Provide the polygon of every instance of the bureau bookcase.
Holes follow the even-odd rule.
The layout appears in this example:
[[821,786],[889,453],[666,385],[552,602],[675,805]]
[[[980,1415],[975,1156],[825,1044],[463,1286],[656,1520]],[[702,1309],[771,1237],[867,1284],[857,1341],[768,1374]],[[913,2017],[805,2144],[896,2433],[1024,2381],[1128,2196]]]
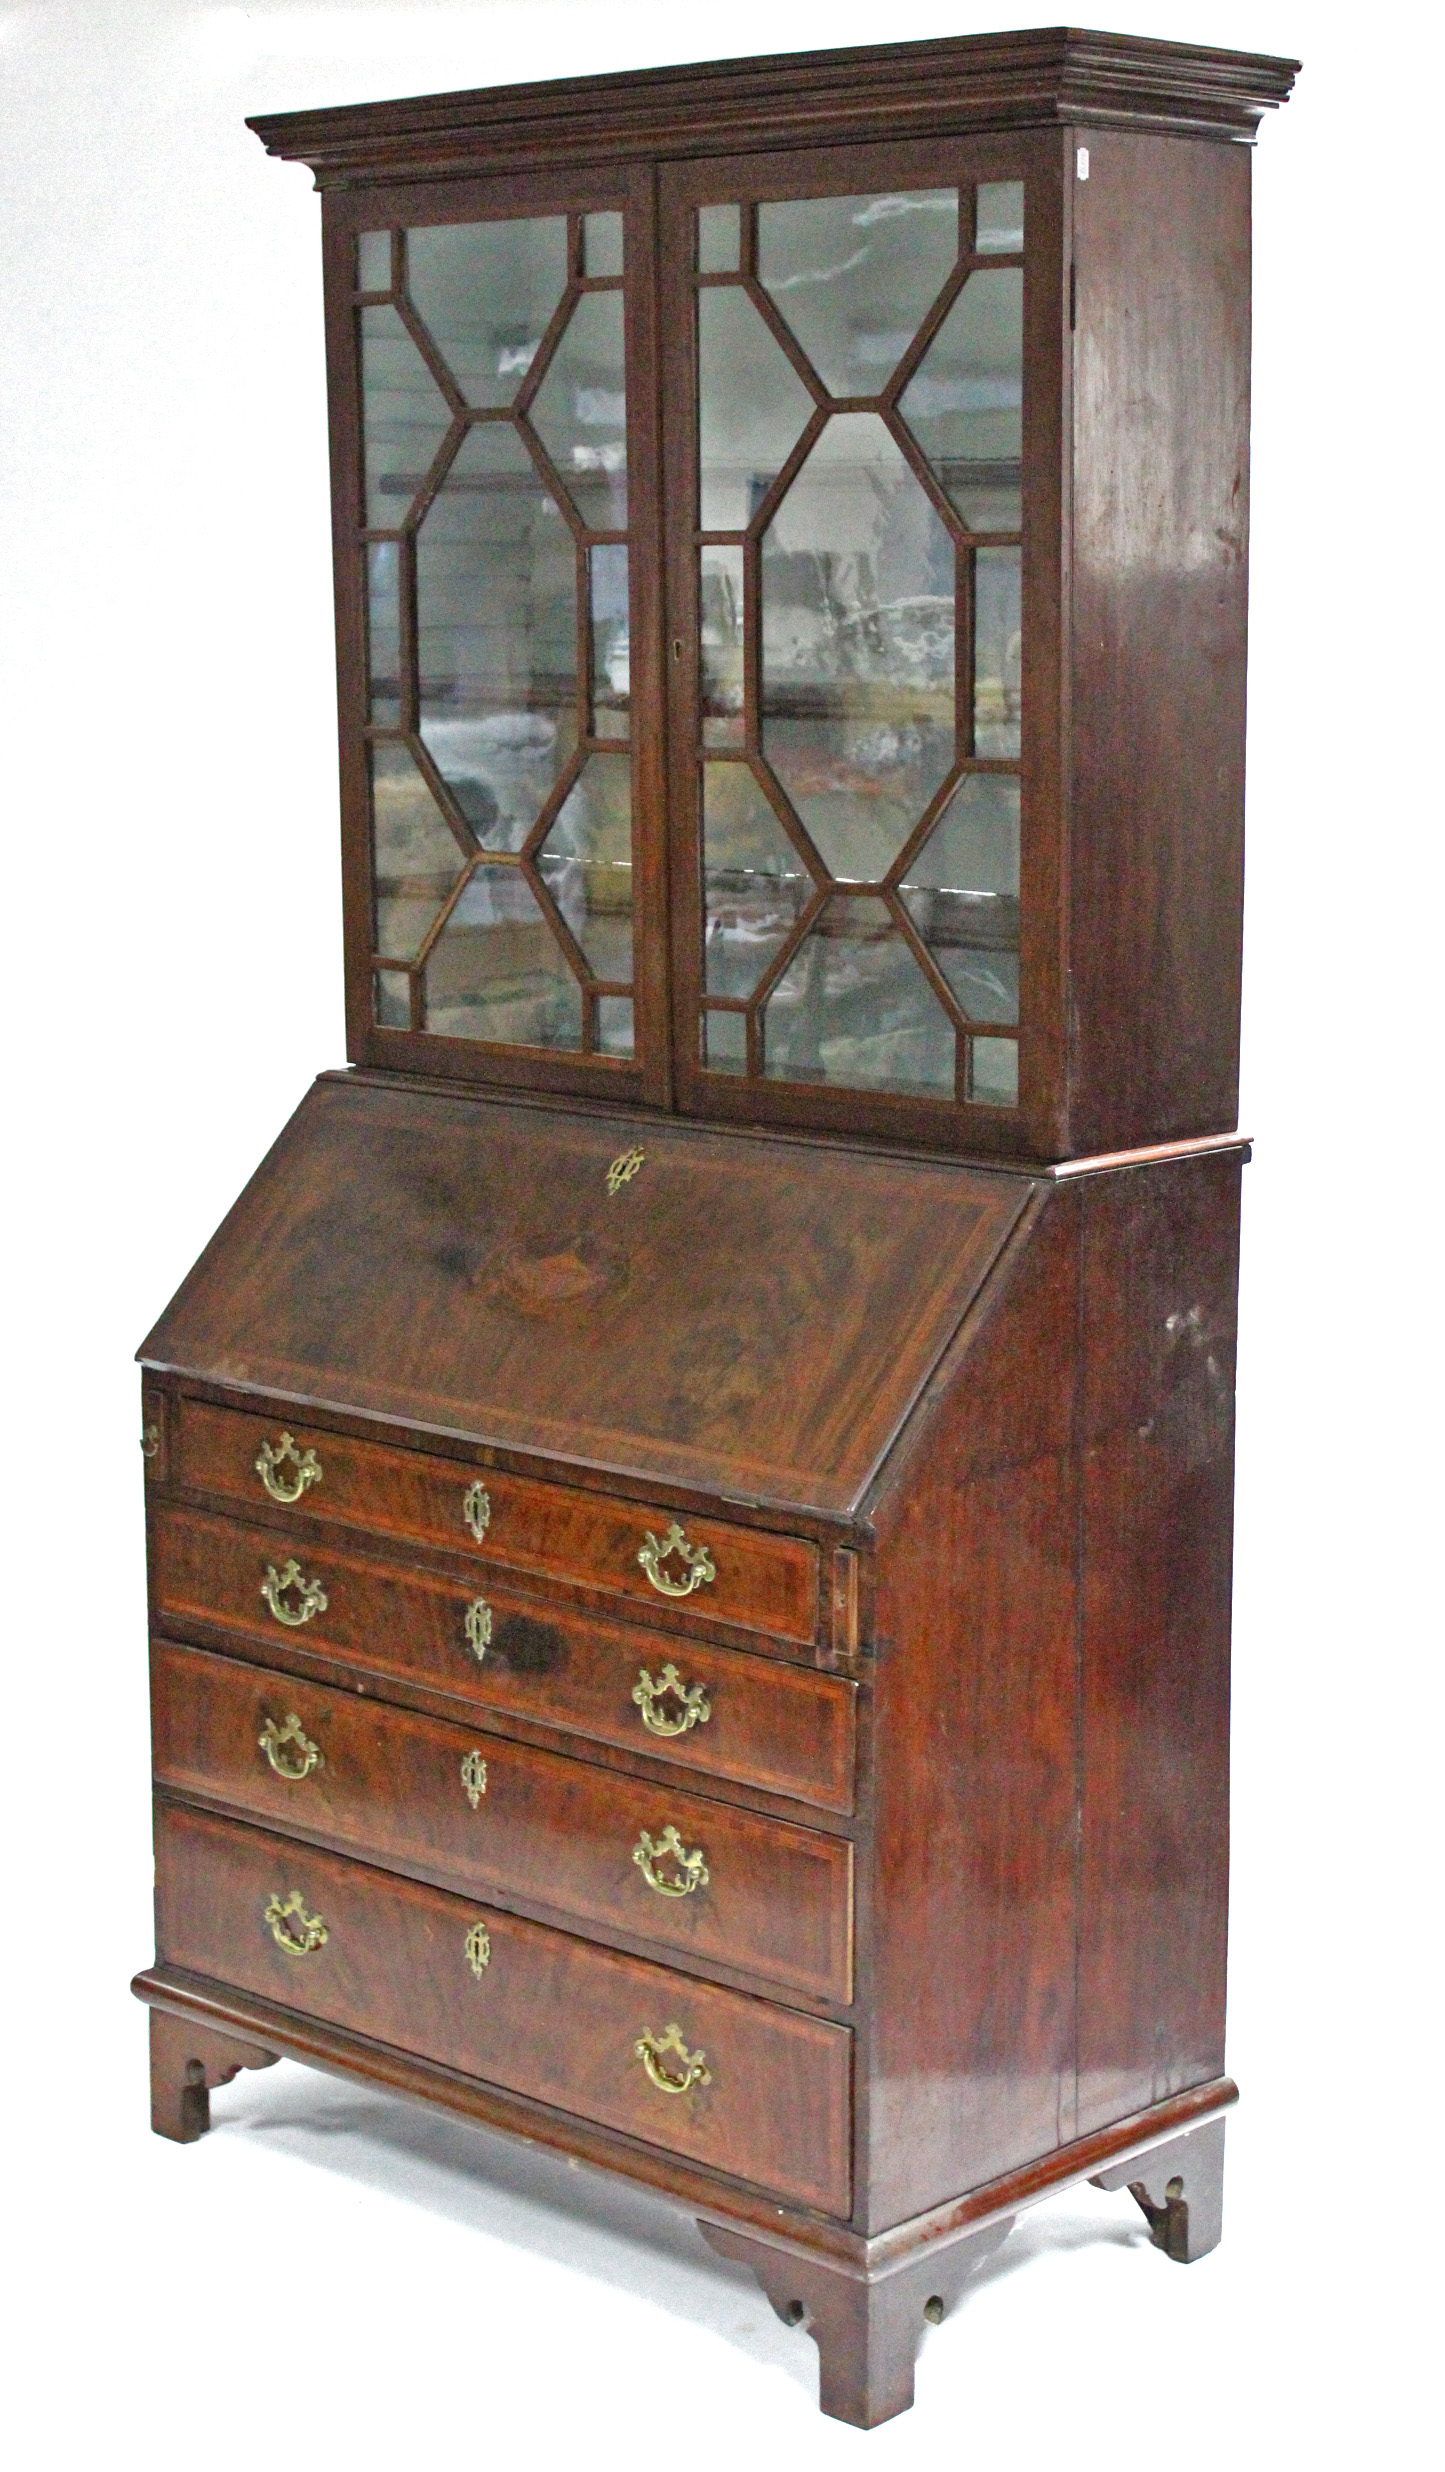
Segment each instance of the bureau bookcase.
[[409,2093],[624,2175],[684,2209],[817,2341],[823,2410],[867,2427],[908,2406],[918,2342],[1026,2204],[1078,2178],[1134,2192],[1160,2249],[1186,2263],[1219,2238],[1223,2162],[1229,1683],[1248,462],[1250,140],[1294,64],[1107,36],[1045,32],[673,69],[256,121],[271,152],[312,165],[322,196],[332,456],[349,1069],[321,1074],[142,1349],[153,1703],[157,1959],[135,1984],[150,2010],[154,2126],[183,2140],[206,2128],[210,2088],[282,2054]]

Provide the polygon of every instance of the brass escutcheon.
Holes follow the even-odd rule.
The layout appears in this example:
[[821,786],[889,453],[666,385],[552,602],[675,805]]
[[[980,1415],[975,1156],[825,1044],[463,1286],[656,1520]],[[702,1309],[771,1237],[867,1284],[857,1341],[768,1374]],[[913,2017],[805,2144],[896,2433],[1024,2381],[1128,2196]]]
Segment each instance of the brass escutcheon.
[[474,1749],[462,1758],[460,1765],[461,1780],[471,1807],[475,1812],[487,1789],[487,1763],[478,1751]]
[[489,1934],[481,1921],[471,1927],[466,1936],[464,1951],[466,1961],[475,1978],[479,1980],[491,1962],[491,1946]]
[[[645,1829],[641,1831],[631,1856],[650,1888],[666,1898],[681,1898],[708,1884],[709,1876],[703,1849],[685,1850],[674,1825],[668,1824],[655,1841]],[[660,1860],[675,1866],[670,1873],[660,1873],[655,1867]]]
[[283,1901],[280,1891],[273,1892],[263,1911],[263,1916],[278,1946],[287,1954],[300,1958],[316,1952],[328,1941],[330,1931],[319,1916],[307,1914],[302,1893],[294,1888]]
[[[671,2095],[684,2095],[694,2087],[711,2084],[711,2074],[702,2051],[688,2052],[678,2023],[672,2022],[660,2036],[645,2029],[633,2046],[635,2056],[640,2059],[651,2083],[660,2092]],[[662,2065],[665,2054],[675,2054],[683,2063],[681,2072],[675,2075]]]
[[[645,1541],[638,1551],[637,1559],[655,1589],[669,1598],[686,1598],[699,1586],[713,1582],[716,1576],[713,1560],[706,1546],[690,1546],[680,1525],[674,1520],[660,1541],[650,1530],[645,1533]],[[674,1552],[686,1568],[687,1577],[675,1582],[660,1566]]]
[[636,1176],[645,1160],[646,1153],[639,1147],[634,1145],[613,1160],[606,1173],[606,1187],[610,1196],[614,1196]]
[[[696,1724],[709,1722],[710,1704],[702,1684],[684,1685],[674,1664],[668,1661],[656,1683],[647,1669],[641,1669],[631,1695],[633,1702],[639,1707],[644,1725],[653,1734],[665,1738],[682,1736]],[[660,1714],[660,1703],[671,1696],[679,1705],[681,1712],[675,1719]]]
[[[273,1564],[267,1564],[260,1591],[275,1619],[287,1627],[300,1627],[327,1609],[328,1599],[319,1581],[306,1579],[295,1559],[286,1560],[279,1575]],[[296,1590],[298,1602],[294,1610],[283,1601],[287,1590]]]
[[467,1640],[479,1664],[483,1661],[493,1633],[493,1618],[491,1610],[484,1598],[478,1596],[466,1609],[463,1626]]
[[491,1509],[488,1491],[479,1479],[466,1488],[463,1497],[463,1520],[479,1544],[484,1538],[490,1524]]
[[[254,1464],[268,1494],[277,1502],[288,1505],[297,1502],[310,1486],[322,1481],[322,1468],[314,1449],[308,1448],[302,1453],[289,1433],[283,1433],[277,1444],[263,1443]],[[289,1460],[295,1473],[284,1477],[280,1472]]]
[[[273,1771],[288,1782],[303,1782],[314,1770],[326,1765],[319,1746],[305,1734],[298,1715],[290,1713],[279,1726],[272,1717],[266,1718],[257,1742]],[[294,1752],[287,1754],[286,1745],[294,1745]]]

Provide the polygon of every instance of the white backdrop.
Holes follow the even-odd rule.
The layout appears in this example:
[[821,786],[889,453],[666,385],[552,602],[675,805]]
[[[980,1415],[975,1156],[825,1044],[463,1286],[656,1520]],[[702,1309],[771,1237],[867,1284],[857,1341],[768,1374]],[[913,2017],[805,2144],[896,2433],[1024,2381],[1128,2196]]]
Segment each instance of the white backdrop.
[[292,2068],[244,2079],[215,2099],[216,2135],[183,2151],[146,2132],[143,2019],[124,1986],[151,1949],[138,1396],[130,1355],[317,1068],[343,1058],[343,1029],[318,211],[306,171],[266,160],[244,113],[731,53],[987,29],[1009,10],[924,0],[733,0],[723,22],[645,0],[386,6],[326,0],[40,0],[0,8],[3,834],[7,1006],[6,1816],[7,2202],[24,2337],[7,2391],[23,2464],[71,2466],[142,2443],[153,2467],[253,2465],[261,2449],[314,2466],[580,2458],[711,2470],[748,2450],[765,2465],[979,2461],[1424,2463],[1425,2269],[1433,2260],[1437,1911],[1439,1244],[1430,1237],[1439,1080],[1440,786],[1424,742],[1439,713],[1438,11],[1212,0],[1111,14],[1125,31],[1306,56],[1304,79],[1259,143],[1244,1124],[1260,1145],[1246,1179],[1237,1570],[1236,1812],[1230,2062],[1245,2091],[1231,2136],[1224,2249],[1185,2275],[1144,2249],[1129,2201],[1086,2193],[1041,2209],[921,2356],[916,2411],[868,2440],[817,2418],[814,2352],[690,2231],[591,2178]]

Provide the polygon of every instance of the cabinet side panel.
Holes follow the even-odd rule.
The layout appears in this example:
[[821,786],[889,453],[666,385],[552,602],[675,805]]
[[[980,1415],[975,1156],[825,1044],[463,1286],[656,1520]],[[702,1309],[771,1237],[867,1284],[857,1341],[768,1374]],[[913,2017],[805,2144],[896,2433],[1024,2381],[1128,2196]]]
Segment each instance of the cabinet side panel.
[[1055,1195],[1016,1241],[995,1299],[893,1492],[879,1501],[875,1776],[871,1863],[868,2229],[879,2229],[1055,2148],[1073,2133],[1076,1804],[1075,1734],[1077,1490],[1074,1460],[1078,1196]]
[[1079,2130],[1081,2134],[1223,2071],[1228,1860],[1228,1753],[1235,1349],[1240,1161],[1237,1154],[1087,1181],[1082,1198],[1083,1530],[1084,1535]]
[[1073,774],[1070,858],[1071,1148],[1079,1154],[1234,1128],[1237,1116],[1243,845],[1250,331],[1250,158],[1247,148],[1218,143],[1086,130],[1090,177],[1073,182],[1075,276],[1073,579]]

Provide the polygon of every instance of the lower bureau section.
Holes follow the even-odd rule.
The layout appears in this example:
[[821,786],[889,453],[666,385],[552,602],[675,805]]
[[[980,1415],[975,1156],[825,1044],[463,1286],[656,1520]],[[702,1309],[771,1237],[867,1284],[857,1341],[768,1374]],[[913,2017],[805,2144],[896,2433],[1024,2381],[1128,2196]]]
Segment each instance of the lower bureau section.
[[160,1959],[443,2064],[841,2217],[850,2209],[851,2036],[848,2029],[702,1982],[283,1838],[172,1804],[156,1806],[157,1944]]

